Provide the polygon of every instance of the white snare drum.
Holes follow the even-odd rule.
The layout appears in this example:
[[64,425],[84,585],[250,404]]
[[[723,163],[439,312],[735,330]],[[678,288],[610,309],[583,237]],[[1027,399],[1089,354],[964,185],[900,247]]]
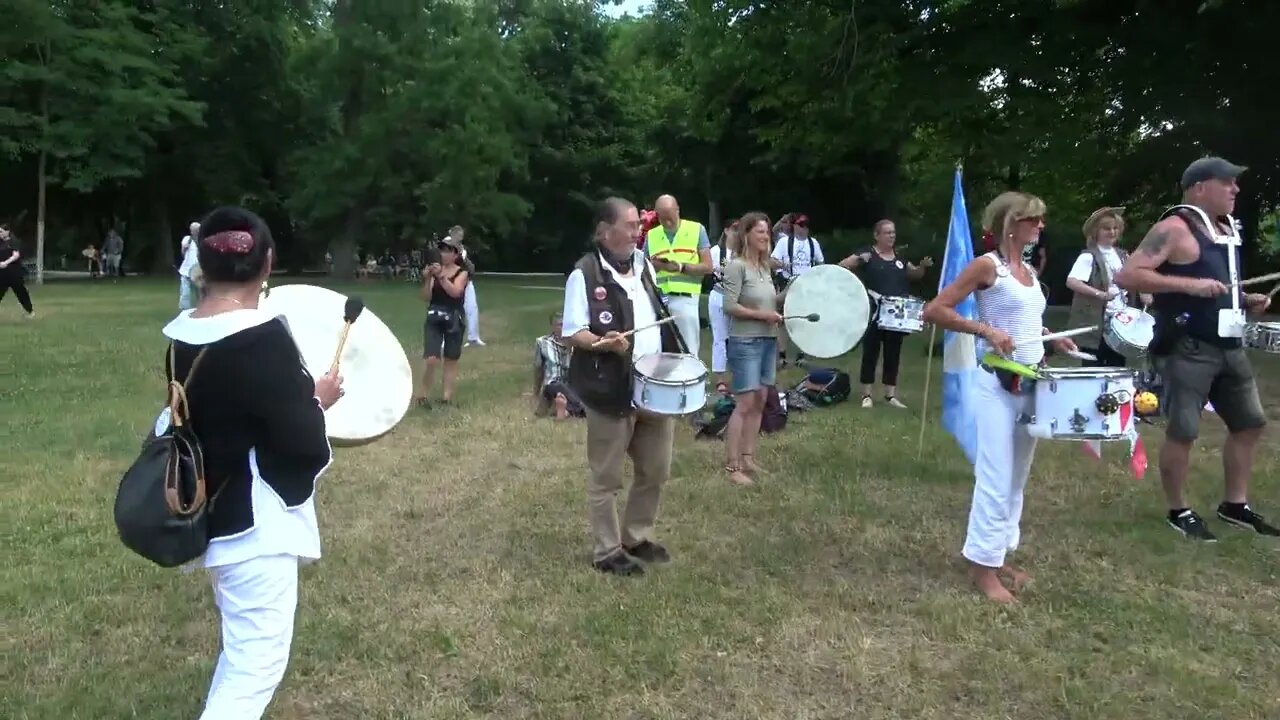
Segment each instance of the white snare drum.
[[1256,322],[1246,326],[1244,337],[1244,346],[1275,354],[1280,354],[1280,322]]
[[1155,319],[1150,313],[1133,308],[1126,309],[1107,316],[1103,324],[1103,338],[1107,345],[1124,357],[1135,360],[1145,357],[1154,336]]
[[697,357],[685,354],[669,353],[655,353],[639,358],[633,366],[633,404],[636,408],[657,414],[677,416],[690,414],[702,410],[706,402],[706,382],[708,375],[707,369]]
[[881,329],[909,333],[920,332],[923,328],[923,310],[926,302],[920,298],[896,296],[882,296],[879,301],[879,308],[877,316],[877,324]]
[[1041,439],[1090,440],[1124,440],[1128,429],[1122,422],[1121,408],[1126,405],[1132,406],[1135,394],[1134,371],[1115,368],[1050,367],[1039,370],[1043,378],[1034,382],[1034,413],[1028,420],[1028,434]]

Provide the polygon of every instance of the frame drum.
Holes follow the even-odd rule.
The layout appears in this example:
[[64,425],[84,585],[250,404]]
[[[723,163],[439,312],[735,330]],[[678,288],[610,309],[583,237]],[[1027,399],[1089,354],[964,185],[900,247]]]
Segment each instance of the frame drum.
[[796,317],[784,321],[791,342],[804,354],[818,358],[832,358],[845,354],[855,347],[865,334],[870,318],[870,306],[866,289],[860,279],[850,271],[837,265],[820,265],[807,271],[791,282],[786,292],[783,311],[784,316],[805,316],[815,313],[820,317],[816,322]]
[[[344,396],[325,412],[327,434],[332,444],[339,447],[365,444],[383,436],[397,425],[410,407],[413,389],[412,371],[407,355],[393,333],[367,306],[352,325],[340,362],[339,373],[343,378]],[[297,284],[274,287],[260,298],[260,308],[284,318],[309,372],[317,378],[328,372],[344,326],[345,295],[319,286]]]

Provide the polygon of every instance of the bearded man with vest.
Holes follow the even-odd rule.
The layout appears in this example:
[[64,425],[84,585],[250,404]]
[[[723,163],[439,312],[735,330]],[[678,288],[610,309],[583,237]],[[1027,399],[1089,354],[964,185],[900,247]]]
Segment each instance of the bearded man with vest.
[[657,273],[657,285],[666,299],[666,306],[676,319],[675,323],[690,353],[695,356],[699,355],[701,334],[700,309],[703,277],[713,271],[708,234],[704,226],[697,222],[681,219],[677,200],[672,195],[662,195],[654,202],[660,225],[649,230],[644,242],[646,253]]
[[1208,399],[1230,432],[1223,447],[1224,499],[1217,509],[1218,518],[1231,525],[1269,536],[1280,536],[1280,532],[1249,507],[1247,495],[1254,456],[1266,422],[1250,363],[1243,346],[1244,310],[1260,314],[1271,304],[1268,296],[1239,290],[1240,238],[1231,216],[1239,189],[1236,178],[1246,169],[1213,156],[1192,162],[1182,176],[1183,203],[1166,211],[1115,276],[1116,285],[1127,291],[1153,293],[1156,330],[1149,351],[1165,384],[1164,407],[1168,422],[1159,460],[1161,480],[1169,507],[1167,523],[1188,538],[1209,542],[1217,540],[1198,514],[1188,506],[1184,494],[1191,448],[1198,435],[1200,415]]
[[[617,197],[602,201],[594,218],[595,247],[577,263],[566,284],[562,316],[562,334],[574,348],[568,372],[569,384],[586,409],[588,474],[588,520],[594,541],[593,564],[600,572],[633,575],[644,572],[636,560],[652,563],[670,562],[669,552],[655,540],[654,528],[662,486],[669,480],[675,425],[673,418],[647,413],[632,407],[634,360],[656,352],[682,352],[683,346],[671,322],[654,328],[654,322],[669,316],[655,282],[653,268],[635,245],[642,227],[638,211],[631,202]],[[620,524],[616,501],[623,488],[623,464],[626,456],[631,456],[635,475]],[[627,338],[623,333],[643,327]]]

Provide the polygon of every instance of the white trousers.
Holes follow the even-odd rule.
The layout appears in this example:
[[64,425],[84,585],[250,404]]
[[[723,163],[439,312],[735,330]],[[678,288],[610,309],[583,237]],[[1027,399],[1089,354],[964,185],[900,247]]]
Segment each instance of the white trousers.
[[477,342],[481,340],[479,333],[479,311],[474,282],[468,282],[464,292],[464,311],[466,319],[467,329],[467,341],[472,342]]
[[675,318],[674,322],[691,355],[699,356],[701,331],[700,320],[700,297],[668,296],[667,301],[667,307],[669,311]]
[[708,305],[709,319],[712,335],[712,353],[711,368],[713,373],[723,373],[727,371],[727,341],[730,321],[728,316],[723,309],[723,293],[713,290],[708,296]]
[[1017,422],[1019,414],[1033,412],[1033,397],[1029,395],[1015,396],[1003,389],[995,375],[979,370],[975,383],[974,406],[981,409],[981,426],[977,440],[975,470],[975,484],[966,538],[962,553],[970,562],[995,569],[1004,565],[1006,554],[1017,549],[1020,539],[1020,523],[1025,488],[1033,460],[1037,440],[1026,433],[1026,426]]
[[298,558],[291,555],[274,555],[210,569],[216,605],[220,610],[222,646],[201,720],[258,720],[262,717],[286,671],[291,647],[298,593]]

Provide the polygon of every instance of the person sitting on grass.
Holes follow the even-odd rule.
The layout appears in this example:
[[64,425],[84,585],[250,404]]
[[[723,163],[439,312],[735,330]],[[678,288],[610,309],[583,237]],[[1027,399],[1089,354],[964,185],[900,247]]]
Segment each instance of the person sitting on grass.
[[559,421],[572,417],[584,417],[585,413],[582,405],[568,383],[568,369],[573,350],[562,338],[562,313],[554,313],[550,319],[551,332],[535,340],[535,364],[534,381],[535,415],[545,417],[553,407],[555,419]]

